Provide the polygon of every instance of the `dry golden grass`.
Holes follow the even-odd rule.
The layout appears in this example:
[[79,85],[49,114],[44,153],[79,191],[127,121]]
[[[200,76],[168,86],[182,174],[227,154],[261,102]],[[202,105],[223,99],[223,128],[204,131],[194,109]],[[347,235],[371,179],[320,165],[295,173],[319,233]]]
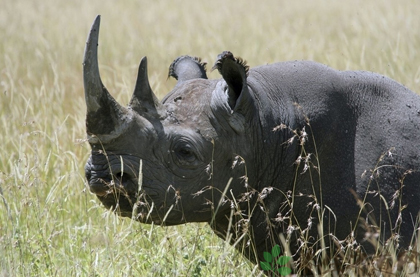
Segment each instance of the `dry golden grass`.
[[[241,276],[262,274],[259,270],[213,234],[206,225],[190,224],[185,226],[166,228],[140,224],[119,218],[105,211],[93,195],[88,192],[83,174],[83,166],[89,153],[89,145],[85,142],[84,123],[85,110],[81,69],[85,40],[94,17],[102,13],[99,55],[101,72],[104,82],[113,95],[124,105],[130,99],[139,59],[146,54],[149,59],[149,73],[151,85],[161,98],[173,87],[175,81],[167,80],[167,68],[175,57],[185,54],[200,56],[211,65],[222,50],[229,50],[247,60],[251,66],[287,60],[302,59],[315,60],[338,69],[360,69],[378,72],[395,79],[415,91],[420,92],[420,6],[417,0],[383,1],[278,1],[123,1],[58,1],[0,0],[0,130],[0,276],[187,276]],[[219,78],[217,72],[211,72],[209,78]]]

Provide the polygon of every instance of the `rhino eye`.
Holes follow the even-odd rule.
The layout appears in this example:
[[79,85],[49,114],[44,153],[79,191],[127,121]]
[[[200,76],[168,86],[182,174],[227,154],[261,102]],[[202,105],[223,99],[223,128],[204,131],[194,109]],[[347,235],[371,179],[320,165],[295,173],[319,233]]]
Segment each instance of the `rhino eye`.
[[190,165],[195,162],[197,158],[196,157],[194,150],[192,146],[186,143],[178,143],[175,147],[174,152],[176,161],[182,166],[185,165]]
[[192,155],[193,155],[192,151],[188,148],[183,148],[179,150],[179,154],[183,157],[185,158],[185,157],[187,158],[191,156]]

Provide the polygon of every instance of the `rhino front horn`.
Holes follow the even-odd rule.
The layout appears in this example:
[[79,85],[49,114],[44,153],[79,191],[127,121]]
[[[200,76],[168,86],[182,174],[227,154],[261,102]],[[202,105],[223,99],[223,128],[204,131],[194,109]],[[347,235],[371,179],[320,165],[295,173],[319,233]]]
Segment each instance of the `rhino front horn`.
[[126,112],[124,108],[118,104],[115,100],[109,93],[102,82],[99,71],[97,54],[100,22],[100,15],[98,15],[94,21],[88,36],[84,55],[83,68],[83,74],[85,94],[85,99],[87,107],[87,111],[86,124],[88,135],[106,135],[116,131],[121,123],[121,119]]

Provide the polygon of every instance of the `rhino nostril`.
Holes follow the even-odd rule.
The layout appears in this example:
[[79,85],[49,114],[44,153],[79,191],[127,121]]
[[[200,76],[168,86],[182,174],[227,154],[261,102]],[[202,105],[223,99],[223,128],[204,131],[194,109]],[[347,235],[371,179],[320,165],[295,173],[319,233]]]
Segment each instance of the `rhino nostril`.
[[121,189],[123,189],[128,193],[135,193],[137,189],[137,182],[136,182],[134,177],[129,174],[128,174],[125,172],[119,172],[113,174],[113,178],[115,185]]
[[117,172],[119,173],[114,173],[113,176],[115,179],[120,180],[126,179],[129,178],[128,174],[121,172]]
[[132,177],[126,173],[122,172],[117,172],[119,173],[115,173],[113,174],[113,178],[116,182],[117,181],[122,185],[123,185],[128,182],[128,181],[132,179]]

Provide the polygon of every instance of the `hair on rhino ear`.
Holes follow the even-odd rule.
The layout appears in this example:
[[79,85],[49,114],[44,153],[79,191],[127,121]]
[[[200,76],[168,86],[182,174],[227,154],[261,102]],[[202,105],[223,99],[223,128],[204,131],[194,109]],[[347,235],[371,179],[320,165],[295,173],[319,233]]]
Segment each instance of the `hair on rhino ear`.
[[185,55],[177,58],[172,62],[169,68],[168,78],[171,77],[175,78],[179,83],[189,80],[198,78],[207,79],[206,70],[206,63],[202,62],[201,58]]
[[239,65],[242,66],[245,72],[245,75],[248,76],[249,66],[248,64],[247,66],[247,61],[243,59],[240,57],[234,57],[234,55],[229,51],[225,51],[220,54],[219,54],[215,63],[211,70],[212,71],[214,71],[216,68],[222,76],[224,75],[223,72],[223,66],[224,62],[228,59],[233,61]]

